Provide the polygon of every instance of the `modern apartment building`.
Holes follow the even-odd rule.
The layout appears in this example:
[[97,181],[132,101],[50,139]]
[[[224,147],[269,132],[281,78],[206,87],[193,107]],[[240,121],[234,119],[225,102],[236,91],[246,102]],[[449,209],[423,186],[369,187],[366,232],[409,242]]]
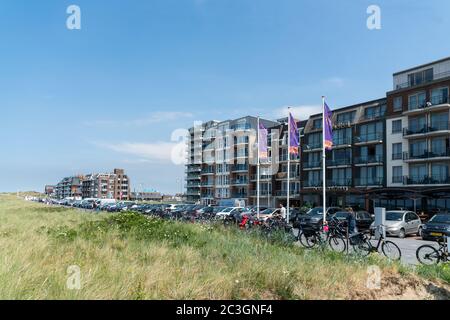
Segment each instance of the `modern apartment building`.
[[[333,110],[333,149],[326,154],[326,174],[327,204],[335,206],[358,206],[371,211],[375,205],[390,208],[404,208],[420,211],[450,210],[450,100],[449,96],[450,80],[450,57],[393,74],[393,89],[382,98]],[[247,117],[223,122],[213,121],[190,129],[187,174],[187,185],[188,201],[218,204],[221,199],[243,199],[248,204],[256,204],[256,165],[254,147],[256,140],[256,117]],[[308,120],[298,122],[301,150],[299,157],[291,157],[290,202],[295,206],[305,204],[320,205],[322,201],[322,114],[310,116]],[[287,201],[287,118],[276,121],[262,120],[269,131],[269,161],[260,166],[260,202],[262,206],[274,206]],[[233,134],[229,137],[224,133],[228,130]],[[234,150],[233,155],[226,151]]]
[[56,186],[55,190],[55,194],[56,198],[61,199],[63,199],[69,197],[82,197],[82,182],[85,176],[79,175],[78,176],[68,177],[63,178]]
[[128,176],[125,174],[123,169],[114,169],[114,173],[97,173],[64,178],[56,187],[56,197],[62,199],[68,197],[96,198],[125,200],[129,200],[131,195],[130,190],[130,182]]
[[387,155],[389,160],[386,167],[386,199],[381,203],[392,206],[403,207],[416,207],[418,211],[450,210],[450,176],[449,172],[450,160],[450,120],[449,116],[450,104],[449,96],[450,80],[450,58],[440,60],[393,74],[393,90],[387,93],[387,112],[386,131],[387,135],[386,148]]

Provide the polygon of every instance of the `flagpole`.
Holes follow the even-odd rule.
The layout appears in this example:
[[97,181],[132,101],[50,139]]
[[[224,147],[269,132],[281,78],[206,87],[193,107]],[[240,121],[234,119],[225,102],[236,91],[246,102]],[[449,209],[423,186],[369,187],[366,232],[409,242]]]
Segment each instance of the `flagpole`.
[[258,143],[257,158],[257,217],[259,220],[260,216],[260,119],[258,116],[257,121],[257,139]]
[[287,202],[286,215],[287,223],[289,223],[290,207],[290,142],[291,140],[290,133],[291,135],[290,120],[291,115],[290,110],[290,106],[288,109],[288,130],[287,149],[288,162],[287,167]]
[[325,96],[322,96],[322,112],[323,116],[322,125],[322,136],[323,140],[322,145],[322,164],[323,194],[323,226],[325,226],[326,222],[326,153],[325,142],[326,138],[325,133],[326,124],[325,109]]

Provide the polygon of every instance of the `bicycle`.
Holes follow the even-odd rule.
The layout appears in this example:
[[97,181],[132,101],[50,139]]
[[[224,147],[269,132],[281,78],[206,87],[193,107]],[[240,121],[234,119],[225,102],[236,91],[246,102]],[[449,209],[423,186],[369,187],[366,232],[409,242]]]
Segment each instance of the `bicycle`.
[[421,264],[426,265],[436,265],[441,262],[445,263],[450,261],[450,255],[448,250],[448,246],[447,244],[448,238],[444,236],[444,237],[438,239],[439,248],[437,249],[431,245],[423,245],[417,249],[416,254],[417,259]]
[[384,230],[385,226],[381,225],[377,229],[380,235],[376,246],[373,246],[371,240],[370,232],[366,232],[358,233],[349,237],[350,243],[357,254],[363,256],[367,256],[371,253],[380,253],[380,247],[383,255],[392,261],[399,261],[401,258],[401,251],[399,247],[393,242],[385,239],[385,234]]
[[329,247],[334,251],[342,253],[346,251],[346,230],[344,226],[345,221],[340,221],[336,219],[332,219],[330,222],[328,232],[324,233],[318,229],[313,227],[306,228],[301,226],[300,227],[297,238],[301,245],[307,248],[313,248],[317,246],[324,247],[328,244]]

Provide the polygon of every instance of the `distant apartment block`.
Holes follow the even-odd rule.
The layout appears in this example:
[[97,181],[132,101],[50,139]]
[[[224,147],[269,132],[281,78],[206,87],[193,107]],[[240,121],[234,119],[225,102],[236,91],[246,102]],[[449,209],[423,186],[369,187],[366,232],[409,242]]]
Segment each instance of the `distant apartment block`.
[[130,181],[127,175],[125,174],[123,169],[114,169],[114,173],[96,173],[64,178],[56,187],[56,197],[59,198],[73,197],[92,198],[114,199],[121,200],[129,200],[131,195],[130,192]]
[[[375,205],[392,209],[402,208],[420,211],[450,211],[450,59],[441,60],[395,73],[393,77],[393,89],[381,98],[333,110],[334,146],[326,155],[326,172],[327,204],[337,206],[358,206],[372,211]],[[223,199],[241,199],[252,205],[256,203],[256,124],[257,118],[251,116],[229,121],[211,121],[189,129],[186,174],[187,197],[190,202],[218,203]],[[298,122],[301,151],[299,157],[290,157],[290,203],[296,206],[306,204],[319,205],[322,201],[322,114],[310,116],[308,120]],[[260,165],[260,205],[276,206],[287,201],[287,118],[274,121],[263,119],[263,123],[269,130],[269,161]]]

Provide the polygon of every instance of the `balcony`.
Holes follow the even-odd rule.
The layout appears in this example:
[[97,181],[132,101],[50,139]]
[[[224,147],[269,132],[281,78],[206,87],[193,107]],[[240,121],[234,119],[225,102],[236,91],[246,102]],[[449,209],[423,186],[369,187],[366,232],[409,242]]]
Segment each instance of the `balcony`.
[[381,119],[385,117],[385,112],[376,112],[374,113],[368,114],[364,114],[362,118],[362,120],[367,121]]
[[340,148],[351,147],[352,143],[352,138],[350,137],[345,137],[347,138],[337,139],[333,139],[333,148]]
[[279,162],[287,162],[289,159],[290,157],[290,161],[300,161],[299,155],[290,155],[290,156],[289,158],[287,154],[283,154],[279,159]]
[[403,160],[408,163],[413,162],[418,162],[436,160],[434,161],[447,160],[450,158],[450,149],[446,149],[448,150],[436,151],[432,151],[424,150],[423,153],[413,155],[407,152],[403,152]]
[[382,143],[383,141],[383,134],[381,133],[370,133],[372,134],[368,134],[357,136],[354,139],[354,144],[356,145],[360,145],[378,143]]
[[450,176],[440,175],[434,175],[430,176],[405,176],[403,181],[404,185],[439,185],[450,184]]
[[186,180],[200,180],[200,175],[187,175],[186,178]]
[[322,163],[321,161],[315,161],[311,162],[307,162],[303,164],[303,169],[306,170],[321,169]]
[[408,127],[403,129],[403,136],[406,138],[415,138],[420,137],[433,136],[450,133],[450,126],[448,121],[441,121],[440,122],[436,122],[432,123],[430,126],[424,125],[426,126],[420,126]]
[[383,156],[379,155],[376,155],[374,156],[356,157],[354,160],[354,164],[357,166],[378,165],[380,165],[384,163],[384,159]]
[[198,191],[191,190],[187,190],[186,194],[189,196],[198,196],[198,197],[200,196],[200,192]]
[[[272,191],[268,190],[260,190],[260,197],[265,197],[272,196]],[[257,192],[258,191],[254,190],[250,192],[251,197],[257,197]]]
[[246,179],[235,179],[231,180],[230,186],[231,185],[236,186],[247,186],[249,183],[250,182]]
[[352,165],[352,159],[350,158],[343,158],[341,159],[327,160],[326,163],[327,168],[334,167],[347,167]]
[[448,77],[450,77],[450,73],[448,70],[447,72],[437,73],[439,74],[434,74],[433,77],[427,78],[426,77],[422,78],[422,81],[418,82],[410,83],[412,82],[407,82],[399,84],[397,84],[395,90],[398,90],[412,87],[428,83],[432,82],[432,81]]
[[382,178],[374,177],[376,178],[359,178],[355,179],[355,187],[379,187],[383,186],[384,179]]
[[[276,190],[274,194],[275,197],[287,197],[287,190]],[[289,196],[292,197],[300,197],[300,194],[299,190],[295,189],[289,191]]]
[[404,115],[414,115],[428,112],[448,109],[450,106],[450,100],[449,96],[435,96],[430,99],[430,101],[421,104],[417,106],[408,106],[408,110],[404,112]]
[[201,181],[201,186],[204,187],[213,187],[214,185],[214,181],[203,181],[202,183]]
[[239,199],[244,198],[248,198],[248,193],[232,193],[231,197],[234,198]]
[[[287,180],[287,172],[280,172],[276,174],[276,179],[279,180]],[[289,176],[290,176],[290,179],[298,179],[300,178],[300,174],[292,171]]]
[[[271,181],[273,176],[271,175],[260,175],[260,181]],[[251,181],[257,181],[257,175],[251,175]]]
[[322,181],[316,180],[318,181],[305,181],[303,184],[304,188],[322,188],[323,184],[322,186]]
[[238,124],[240,125],[235,125],[231,126],[231,129],[237,131],[242,131],[249,130],[251,129],[251,125],[249,124]]
[[190,167],[186,169],[185,172],[188,173],[200,173],[202,171],[200,167]]
[[303,151],[306,152],[321,151],[323,147],[322,143],[317,143],[313,144],[307,144],[303,147]]
[[247,165],[235,165],[231,167],[231,172],[248,172],[249,168],[249,166]]
[[186,187],[189,188],[199,188],[201,184],[199,183],[201,182],[190,182],[186,184]]
[[201,170],[201,175],[213,175],[215,174],[215,170],[211,168],[206,168]]
[[327,187],[351,187],[352,185],[352,179],[333,179],[327,181]]

